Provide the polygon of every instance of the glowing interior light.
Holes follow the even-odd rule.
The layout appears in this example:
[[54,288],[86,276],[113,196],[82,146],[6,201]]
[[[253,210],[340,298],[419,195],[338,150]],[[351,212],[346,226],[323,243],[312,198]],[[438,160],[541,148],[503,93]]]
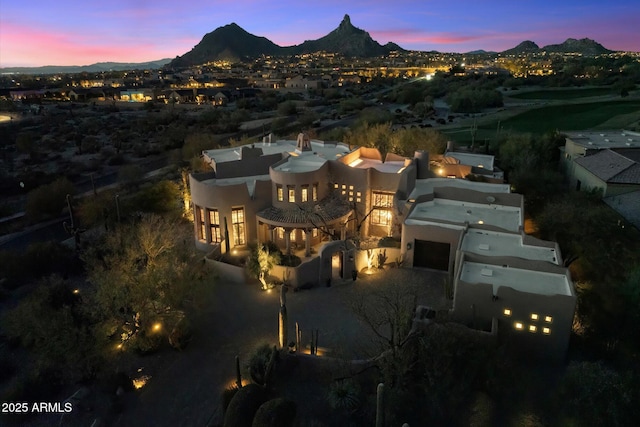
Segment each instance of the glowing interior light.
[[511,316],[512,312],[511,309],[505,308],[503,312],[505,316]]

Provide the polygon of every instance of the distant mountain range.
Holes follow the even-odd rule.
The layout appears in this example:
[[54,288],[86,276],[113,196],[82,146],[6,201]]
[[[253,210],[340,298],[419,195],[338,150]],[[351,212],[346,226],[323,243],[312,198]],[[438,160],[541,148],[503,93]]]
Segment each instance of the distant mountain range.
[[369,33],[352,25],[349,15],[345,15],[339,26],[327,35],[316,40],[308,40],[299,45],[284,47],[279,46],[264,37],[260,37],[249,33],[234,23],[218,28],[212,32],[205,35],[201,41],[190,51],[181,56],[175,58],[168,66],[172,68],[181,68],[218,60],[226,60],[235,61],[267,55],[288,55],[310,53],[321,51],[341,54],[351,57],[371,57],[383,55],[395,50],[404,51],[401,47],[394,43],[387,43],[384,47],[370,37]]
[[[219,60],[239,61],[256,58],[265,55],[291,55],[317,52],[322,51],[341,54],[348,57],[372,57],[385,55],[393,51],[406,51],[395,43],[380,44],[371,38],[369,33],[352,25],[349,15],[345,15],[338,27],[325,36],[315,40],[308,40],[299,45],[282,47],[263,37],[257,36],[249,33],[235,23],[223,26],[205,35],[199,43],[190,51],[173,59],[165,59],[142,63],[127,63],[105,62],[82,66],[11,67],[0,68],[0,73],[46,74],[114,71],[140,69],[185,68]],[[572,53],[579,53],[585,56],[594,56],[612,52],[593,40],[587,38],[579,39],[568,38],[564,43],[548,45],[541,48],[532,41],[525,41],[513,48],[504,51],[500,54],[508,55],[543,52]],[[480,49],[466,54],[495,54]]]
[[560,44],[554,44],[545,46],[541,48],[535,43],[532,41],[525,41],[513,48],[500,52],[504,55],[508,55],[543,52],[543,51],[557,53],[579,53],[585,56],[594,56],[609,53],[613,52],[595,41],[587,38],[579,39],[568,38],[566,41]]
[[10,67],[0,68],[0,73],[27,74],[56,74],[90,72],[122,71],[138,69],[142,70],[147,69],[160,69],[172,60],[170,58],[140,63],[138,63],[103,62],[80,66],[57,66],[53,65],[37,67]]

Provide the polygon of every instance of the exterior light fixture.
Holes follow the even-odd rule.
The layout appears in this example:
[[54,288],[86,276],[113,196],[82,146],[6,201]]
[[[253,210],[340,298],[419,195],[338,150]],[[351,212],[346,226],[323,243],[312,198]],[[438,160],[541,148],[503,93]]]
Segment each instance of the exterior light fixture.
[[410,241],[406,246],[407,250],[411,250],[412,248],[412,244]]
[[539,318],[538,314],[534,313],[531,314],[531,319],[534,320],[538,320]]
[[550,334],[550,328],[544,327],[542,330],[543,334],[548,335]]
[[505,308],[503,312],[504,315],[507,316],[511,316],[512,312],[511,309]]
[[538,328],[534,325],[529,325],[529,332],[535,333],[537,329]]
[[516,322],[514,325],[515,329],[518,330],[522,330],[523,328],[523,324],[520,322]]
[[553,319],[552,316],[545,316],[545,322],[550,323],[551,323]]

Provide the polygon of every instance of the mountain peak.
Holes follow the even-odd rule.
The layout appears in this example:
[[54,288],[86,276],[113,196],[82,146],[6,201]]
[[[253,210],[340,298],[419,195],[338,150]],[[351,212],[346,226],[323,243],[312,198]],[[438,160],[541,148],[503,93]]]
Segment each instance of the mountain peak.
[[343,19],[341,23],[340,22],[340,27],[347,27],[352,26],[350,19],[350,16],[347,14],[345,14]]

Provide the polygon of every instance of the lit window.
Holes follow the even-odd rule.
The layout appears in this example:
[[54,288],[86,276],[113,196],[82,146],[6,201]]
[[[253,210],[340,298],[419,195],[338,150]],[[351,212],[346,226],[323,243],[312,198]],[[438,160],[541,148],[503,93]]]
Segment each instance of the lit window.
[[201,207],[196,206],[196,218],[198,234],[198,239],[201,240],[206,241],[206,226],[204,216],[204,209]]
[[284,240],[284,228],[282,227],[277,227],[277,235],[278,239]]
[[308,200],[308,186],[302,186],[301,191],[301,202],[307,202]]
[[349,188],[349,190],[353,190],[354,189],[353,185],[350,185]]
[[291,242],[295,242],[296,238],[296,231],[294,230],[292,230],[289,235],[289,238]]
[[522,330],[523,328],[523,324],[520,322],[516,322],[514,325],[515,329],[518,330]]
[[529,325],[529,332],[535,333],[537,329],[538,328],[534,325]]
[[361,201],[361,198],[357,198],[356,201],[358,203],[362,202]]
[[511,316],[512,312],[511,309],[505,308],[503,312],[505,316]]
[[376,225],[388,226],[391,225],[391,221],[392,215],[391,209],[393,202],[393,194],[391,193],[373,192],[373,209],[371,213],[371,224]]
[[295,203],[295,187],[290,187],[292,186],[288,187],[288,201],[291,203]]
[[318,235],[318,230],[319,229],[315,228],[313,229],[312,230],[312,237],[317,237]]
[[553,319],[552,320],[552,316],[545,316],[545,322],[550,323],[551,323]]
[[349,197],[349,202],[353,202],[353,197]]
[[548,335],[549,335],[551,331],[550,332],[550,328],[546,327],[543,327],[542,330],[543,334]]
[[346,184],[342,184],[342,189],[345,190],[346,188]]
[[334,186],[335,189],[338,189],[339,188],[339,184],[337,183],[335,183]]
[[312,199],[313,201],[317,201],[318,199],[318,184],[316,183],[314,183],[312,187]]
[[361,192],[359,191],[357,191],[356,194],[357,197],[361,197]]
[[531,314],[531,319],[534,320],[538,320],[539,318],[538,314],[534,313]]
[[341,193],[342,195],[346,195],[346,191],[343,190]]
[[209,219],[211,234],[211,243],[221,243],[222,239],[220,227],[219,214],[218,210],[209,210]]
[[234,246],[242,245],[246,244],[245,233],[244,208],[232,208],[232,225],[234,237]]
[[276,185],[277,193],[277,200],[279,201],[283,201],[284,199],[284,194],[282,185]]

